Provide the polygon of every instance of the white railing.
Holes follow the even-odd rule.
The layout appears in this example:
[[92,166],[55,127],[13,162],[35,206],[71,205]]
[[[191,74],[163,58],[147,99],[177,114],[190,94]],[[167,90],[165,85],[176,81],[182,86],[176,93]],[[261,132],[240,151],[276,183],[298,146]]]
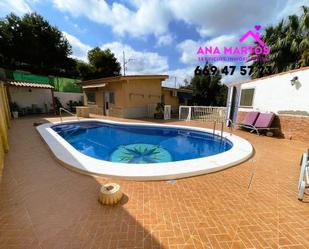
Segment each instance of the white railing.
[[192,120],[196,120],[204,122],[225,122],[226,118],[226,107],[222,107],[202,106],[180,106],[179,109],[179,120],[184,120],[188,121]]
[[[215,134],[217,123],[221,124],[220,134],[222,138],[223,134],[224,124],[226,124],[228,120],[227,117],[227,108],[225,107],[202,106],[180,106],[179,109],[179,120],[183,120],[188,121],[195,120],[203,122],[209,122],[213,123],[213,134]],[[229,131],[232,133],[232,130]]]
[[164,105],[164,120],[168,120],[171,119],[171,105]]
[[[62,111],[63,111],[73,116],[75,116],[75,114],[74,114],[66,109],[61,107],[60,109],[59,107],[60,121],[60,122],[64,121],[62,119]],[[79,120],[79,118],[76,114],[77,119]]]
[[192,110],[191,106],[179,106],[179,120],[180,120],[190,121],[191,119],[191,114],[192,116],[191,111]]

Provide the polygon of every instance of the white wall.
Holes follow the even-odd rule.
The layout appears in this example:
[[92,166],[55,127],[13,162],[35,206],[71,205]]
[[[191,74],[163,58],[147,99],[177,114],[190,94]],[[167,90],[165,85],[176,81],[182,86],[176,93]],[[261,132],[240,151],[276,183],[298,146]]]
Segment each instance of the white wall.
[[42,111],[45,112],[45,104],[47,104],[47,107],[49,111],[52,107],[52,99],[51,90],[49,89],[45,89],[31,88],[31,92],[28,92],[30,88],[20,87],[9,87],[10,99],[11,97],[11,102],[16,102],[20,108],[32,107],[32,103],[33,104],[37,105],[38,108],[42,108]]
[[68,108],[67,104],[70,100],[80,102],[78,101],[83,101],[83,93],[78,93],[62,92],[54,92],[54,96],[59,98],[59,100],[64,108]]
[[[273,112],[279,114],[290,114],[309,115],[309,68],[303,70],[299,70],[294,72],[275,76],[242,84],[240,89],[255,88],[254,98],[253,99],[253,108],[239,108],[239,111],[247,111],[258,110],[262,112]],[[291,79],[297,75],[299,81],[299,85],[291,86]]]

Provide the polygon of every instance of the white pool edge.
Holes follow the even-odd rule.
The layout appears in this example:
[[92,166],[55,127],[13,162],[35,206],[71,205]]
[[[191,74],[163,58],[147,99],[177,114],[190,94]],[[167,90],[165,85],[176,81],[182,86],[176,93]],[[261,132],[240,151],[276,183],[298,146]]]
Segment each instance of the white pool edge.
[[[225,169],[238,164],[246,160],[252,156],[253,152],[253,146],[246,140],[233,134],[223,132],[223,136],[233,143],[233,147],[229,150],[225,152],[211,156],[195,159],[171,162],[150,164],[128,164],[112,162],[96,159],[85,155],[78,151],[50,127],[61,122],[53,123],[46,123],[36,127],[39,133],[58,161],[70,168],[81,173],[92,175],[112,177],[119,177],[124,179],[141,181],[152,180],[161,180],[176,179],[205,174],[214,172]],[[158,127],[175,128],[212,133],[211,129],[189,126],[172,125],[149,123],[134,123],[113,121],[109,120],[93,119],[85,119],[77,121],[68,120],[61,123],[66,123],[92,121],[96,121],[105,123],[126,125],[131,126],[137,126],[135,125]],[[216,131],[216,135],[220,135],[220,131]]]

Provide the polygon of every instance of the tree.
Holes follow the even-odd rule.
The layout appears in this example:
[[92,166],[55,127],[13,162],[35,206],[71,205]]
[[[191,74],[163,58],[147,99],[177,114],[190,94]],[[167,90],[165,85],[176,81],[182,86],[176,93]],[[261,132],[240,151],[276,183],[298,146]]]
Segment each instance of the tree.
[[[202,74],[200,75],[196,75],[192,78],[190,84],[186,87],[193,90],[193,102],[198,105],[211,106],[226,106],[227,90],[228,90],[226,86],[221,84],[221,79],[222,77],[219,69],[217,72],[213,75],[210,74],[206,75]],[[206,62],[206,66],[211,67],[212,65]]]
[[11,14],[0,20],[0,65],[12,69],[21,69],[31,71],[35,73],[46,74],[69,74],[76,68],[76,61],[69,57],[72,52],[70,44],[57,27],[51,25],[41,16],[35,13],[31,14],[26,14],[21,18],[13,14]]
[[76,65],[76,69],[78,73],[78,77],[84,79],[85,79],[93,73],[94,69],[91,65],[83,61],[79,60],[77,60]]
[[88,71],[89,72],[84,75],[84,78],[96,78],[107,77],[111,76],[120,75],[121,66],[120,65],[115,56],[110,50],[111,49],[102,50],[98,47],[96,47],[88,51],[88,58],[90,66],[91,67],[87,69]]
[[[262,37],[262,39],[270,48],[270,54],[264,57],[267,61],[256,60],[257,55],[252,55],[251,60],[255,60],[253,64],[253,71],[252,78],[257,78],[272,74],[281,72],[309,65],[309,8],[304,6],[302,8],[303,13],[299,16],[295,15],[289,16],[286,20],[282,20],[275,26],[270,26],[266,28],[265,33]],[[267,66],[268,66],[272,69],[268,72],[260,69]]]

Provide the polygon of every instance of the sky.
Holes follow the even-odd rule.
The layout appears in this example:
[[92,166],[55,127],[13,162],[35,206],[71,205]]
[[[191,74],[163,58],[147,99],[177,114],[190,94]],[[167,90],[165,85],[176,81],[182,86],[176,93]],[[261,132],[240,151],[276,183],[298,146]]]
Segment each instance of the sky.
[[[201,64],[197,59],[197,51],[200,46],[239,46],[239,39],[244,33],[258,25],[262,27],[259,32],[263,33],[263,28],[276,23],[288,15],[301,13],[301,5],[309,6],[309,0],[203,0],[121,0],[117,1],[91,0],[0,0],[0,15],[1,19],[11,12],[20,15],[31,12],[35,12],[41,15],[53,25],[57,26],[68,40],[72,47],[73,52],[72,57],[87,61],[87,50],[97,46],[103,49],[110,48],[121,64],[123,60],[123,50],[128,61],[126,75],[139,74],[167,74],[171,77],[164,84],[170,86],[181,86],[185,79],[190,80],[194,73],[194,69]],[[238,72],[231,76],[226,76],[221,80],[225,83],[246,80],[249,76],[241,76]],[[216,66],[232,65],[232,63],[220,62],[215,62]],[[246,43],[253,44],[253,40]]]

